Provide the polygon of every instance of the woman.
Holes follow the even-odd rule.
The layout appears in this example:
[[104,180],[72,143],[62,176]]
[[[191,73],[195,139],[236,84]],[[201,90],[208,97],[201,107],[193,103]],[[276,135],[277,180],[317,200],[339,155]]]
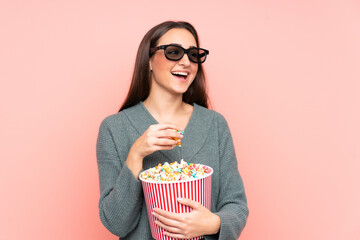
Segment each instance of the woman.
[[[147,169],[161,163],[179,161],[182,157],[185,161],[209,165],[215,170],[212,176],[211,211],[196,202],[186,199],[179,199],[179,203],[192,207],[192,212],[179,214],[167,212],[160,209],[154,209],[154,214],[160,227],[164,229],[164,234],[171,237],[183,239],[204,235],[206,239],[237,239],[246,223],[248,211],[246,198],[242,181],[237,168],[237,162],[230,132],[225,119],[218,113],[208,109],[208,97],[206,93],[205,80],[202,64],[209,52],[200,48],[196,30],[189,23],[168,21],[153,27],[144,37],[139,47],[132,80],[128,95],[118,114],[107,117],[101,124],[97,143],[97,155],[99,171],[101,196],[99,202],[100,218],[105,227],[122,239],[152,239],[142,188],[138,176],[142,169]],[[182,138],[181,152],[172,138]],[[185,131],[183,135],[173,129]]]

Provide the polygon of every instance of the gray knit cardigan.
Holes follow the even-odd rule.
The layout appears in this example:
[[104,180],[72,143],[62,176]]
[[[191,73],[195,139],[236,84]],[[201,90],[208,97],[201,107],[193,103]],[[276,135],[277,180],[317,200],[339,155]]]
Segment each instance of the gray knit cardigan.
[[[141,101],[136,105],[104,119],[100,127],[96,149],[100,183],[100,193],[99,208],[101,221],[108,230],[123,240],[153,240],[151,233],[141,182],[136,179],[125,163],[129,151],[134,142],[147,130],[150,125],[158,123],[147,110]],[[194,109],[188,124],[185,129],[182,141],[182,158],[188,162],[204,164],[212,167],[214,171],[212,176],[211,211],[219,216],[221,220],[221,226],[218,234],[205,236],[206,240],[214,239],[229,240],[236,240],[245,226],[249,213],[243,183],[239,173],[232,138],[226,121],[223,116],[216,112],[194,104]],[[181,158],[179,146],[171,150],[154,152],[143,159],[143,170],[152,167],[160,163],[179,161]]]

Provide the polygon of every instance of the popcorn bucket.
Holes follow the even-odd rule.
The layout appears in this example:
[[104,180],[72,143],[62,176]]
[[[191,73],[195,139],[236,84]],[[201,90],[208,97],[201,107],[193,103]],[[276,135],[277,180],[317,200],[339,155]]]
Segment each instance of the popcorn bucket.
[[[173,238],[163,235],[163,230],[159,226],[155,224],[155,218],[151,213],[154,207],[171,212],[178,213],[184,213],[192,211],[190,207],[180,204],[177,200],[177,198],[187,198],[200,203],[208,209],[210,210],[211,206],[211,176],[213,172],[213,168],[207,167],[212,171],[204,177],[202,177],[190,180],[170,181],[166,181],[162,182],[158,181],[152,181],[141,179],[141,172],[139,176],[142,183],[143,190],[151,229],[152,237],[158,240],[177,240]],[[203,236],[198,236],[191,240],[198,240],[205,237]]]

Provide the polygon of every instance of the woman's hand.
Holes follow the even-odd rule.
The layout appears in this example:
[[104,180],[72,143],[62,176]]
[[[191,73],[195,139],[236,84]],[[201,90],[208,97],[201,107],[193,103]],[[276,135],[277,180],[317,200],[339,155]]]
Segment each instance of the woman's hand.
[[191,207],[192,211],[188,213],[173,213],[156,208],[153,209],[153,215],[157,218],[156,223],[159,226],[164,230],[163,234],[170,237],[181,239],[187,239],[203,235],[209,235],[218,233],[221,225],[220,217],[210,211],[203,206],[199,203],[189,199],[181,198],[177,200],[182,204]]
[[175,130],[182,130],[173,124],[168,123],[159,124],[151,125],[134,143],[129,152],[126,162],[127,165],[137,179],[142,167],[142,162],[143,158],[152,153],[159,150],[169,150],[173,149],[176,145],[177,141],[170,138],[174,138],[181,139],[183,136]]
[[141,158],[143,158],[152,153],[159,150],[168,150],[172,149],[177,145],[177,141],[170,138],[177,138],[181,139],[183,135],[173,130],[178,129],[174,124],[168,123],[164,123],[162,124],[152,125],[136,140],[131,149],[131,151],[135,151]]

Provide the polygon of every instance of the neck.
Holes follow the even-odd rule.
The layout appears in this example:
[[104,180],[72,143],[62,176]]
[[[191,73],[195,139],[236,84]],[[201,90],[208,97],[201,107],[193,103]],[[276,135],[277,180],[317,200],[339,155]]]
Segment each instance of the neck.
[[175,116],[184,109],[185,105],[185,104],[182,100],[182,96],[181,94],[177,95],[166,94],[162,93],[163,94],[156,94],[154,93],[149,95],[147,99],[143,102],[146,107],[151,114],[160,122],[167,122]]

